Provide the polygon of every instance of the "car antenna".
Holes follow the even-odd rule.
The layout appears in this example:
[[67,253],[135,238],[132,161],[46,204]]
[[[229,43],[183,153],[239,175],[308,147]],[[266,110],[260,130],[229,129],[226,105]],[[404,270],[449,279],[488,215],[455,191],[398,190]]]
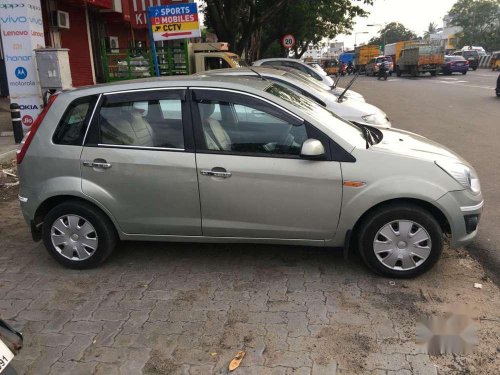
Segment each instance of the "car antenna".
[[336,88],[338,83],[340,79],[340,75],[338,75],[335,80],[333,86],[333,88]]
[[251,67],[248,67],[250,71],[251,70],[254,73],[261,79],[265,81],[269,81],[264,77],[259,73],[259,72],[255,70]]
[[358,72],[349,83],[341,94],[338,98],[337,102],[342,102],[342,100],[346,93],[350,88],[356,79],[358,78],[359,74]]

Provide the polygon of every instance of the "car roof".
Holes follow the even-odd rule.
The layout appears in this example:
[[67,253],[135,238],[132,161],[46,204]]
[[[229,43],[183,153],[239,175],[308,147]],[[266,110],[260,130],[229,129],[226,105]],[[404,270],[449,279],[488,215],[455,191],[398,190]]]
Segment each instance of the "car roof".
[[301,60],[290,58],[267,58],[265,59],[261,59],[254,62],[255,63],[260,63],[272,61],[289,61],[299,63],[305,65],[309,65]]
[[212,76],[216,75],[233,76],[241,76],[250,75],[254,76],[258,78],[258,74],[264,74],[276,76],[283,76],[287,75],[288,71],[276,69],[272,67],[266,67],[256,66],[251,68],[247,67],[219,69],[195,74],[197,75],[203,75]]
[[245,89],[254,89],[258,91],[264,90],[271,84],[265,81],[252,79],[247,77],[228,77],[220,78],[214,75],[200,74],[195,75],[158,77],[130,80],[86,86],[70,89],[63,92],[69,93],[75,96],[82,96],[123,91],[146,89],[176,87],[187,87],[191,86],[202,87]]

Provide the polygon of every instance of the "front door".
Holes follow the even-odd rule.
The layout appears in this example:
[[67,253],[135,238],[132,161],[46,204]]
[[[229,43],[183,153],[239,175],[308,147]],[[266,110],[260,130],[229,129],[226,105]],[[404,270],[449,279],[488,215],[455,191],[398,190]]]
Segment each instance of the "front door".
[[128,234],[167,235],[192,236],[201,234],[201,222],[197,175],[189,107],[185,100],[185,90],[152,90],[104,95],[100,107],[95,113],[81,158],[82,188],[84,194],[99,202],[113,215],[122,231]]
[[197,150],[197,160],[202,216],[203,236],[290,239],[323,240],[332,238],[335,233],[338,221],[342,196],[342,183],[340,163],[326,160],[316,161],[301,159],[300,152],[303,142],[309,138],[320,139],[328,150],[328,139],[317,130],[269,103],[251,96],[230,92],[198,90],[194,92],[196,110],[194,110],[195,131]]

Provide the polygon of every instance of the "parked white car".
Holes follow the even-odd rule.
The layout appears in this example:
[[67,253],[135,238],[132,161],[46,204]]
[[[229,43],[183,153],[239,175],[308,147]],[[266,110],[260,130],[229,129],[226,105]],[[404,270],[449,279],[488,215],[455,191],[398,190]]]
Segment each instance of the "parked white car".
[[341,95],[338,97],[326,91],[318,89],[304,81],[297,78],[297,76],[289,72],[270,68],[255,67],[251,68],[221,69],[200,73],[198,75],[219,76],[251,76],[271,81],[279,84],[293,91],[301,94],[313,100],[343,119],[361,124],[381,127],[390,128],[391,124],[387,115],[380,109],[368,103],[350,99]]
[[[285,67],[272,67],[272,68],[281,70],[286,71],[293,75],[296,78],[302,81],[304,81],[308,84],[313,86],[317,89],[321,91],[325,91],[338,97],[345,91],[345,88],[341,87],[335,85],[333,88],[328,86],[323,83],[316,80],[310,76],[300,71],[293,68]],[[365,98],[360,93],[353,91],[350,89],[344,94],[347,98],[365,102]]]
[[316,80],[325,84],[330,87],[334,87],[334,82],[332,78],[327,75],[326,72],[317,70],[300,60],[288,58],[270,58],[258,60],[253,63],[253,66],[278,67],[284,66],[296,69],[312,77]]

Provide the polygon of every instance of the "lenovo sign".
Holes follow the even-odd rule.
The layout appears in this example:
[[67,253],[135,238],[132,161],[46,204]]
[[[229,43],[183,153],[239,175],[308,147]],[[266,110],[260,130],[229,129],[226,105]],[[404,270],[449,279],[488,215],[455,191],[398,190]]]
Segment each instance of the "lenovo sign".
[[147,27],[147,17],[146,19],[147,8],[156,6],[165,5],[179,4],[184,3],[191,3],[195,0],[128,0],[130,5],[130,19],[132,27],[138,29],[144,28],[145,30]]

